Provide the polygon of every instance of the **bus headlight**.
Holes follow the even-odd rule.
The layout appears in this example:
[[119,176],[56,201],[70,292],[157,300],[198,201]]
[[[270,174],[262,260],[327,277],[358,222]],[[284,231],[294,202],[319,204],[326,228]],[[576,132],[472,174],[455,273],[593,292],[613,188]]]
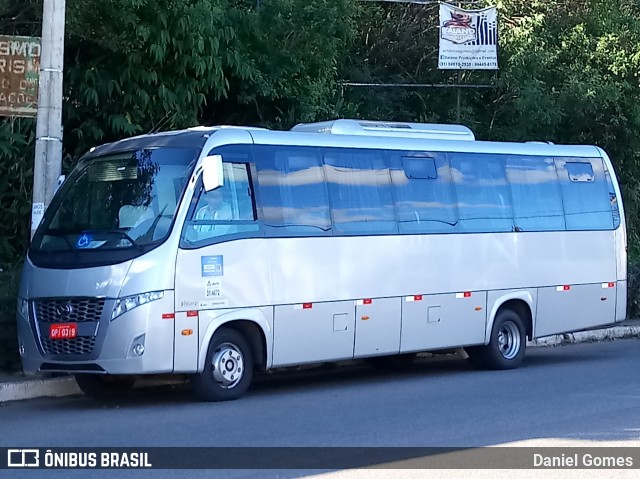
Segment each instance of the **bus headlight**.
[[28,321],[29,319],[29,303],[27,299],[19,298],[18,299],[18,310],[20,314],[24,319]]
[[156,291],[154,292],[150,292],[139,294],[117,299],[112,313],[111,320],[112,320],[133,309],[144,304],[157,300],[162,299],[164,295],[164,291]]

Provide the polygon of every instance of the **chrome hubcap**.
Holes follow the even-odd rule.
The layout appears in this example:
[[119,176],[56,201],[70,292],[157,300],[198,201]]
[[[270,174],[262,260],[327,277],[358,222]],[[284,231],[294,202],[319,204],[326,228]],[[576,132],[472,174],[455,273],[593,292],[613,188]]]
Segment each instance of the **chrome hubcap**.
[[244,374],[244,359],[242,354],[238,347],[231,343],[222,343],[215,351],[212,358],[212,373],[215,380],[223,389],[230,389],[236,386],[240,381]]
[[521,337],[518,328],[514,322],[507,321],[500,326],[497,338],[499,351],[504,358],[508,360],[515,358],[520,350],[521,344]]

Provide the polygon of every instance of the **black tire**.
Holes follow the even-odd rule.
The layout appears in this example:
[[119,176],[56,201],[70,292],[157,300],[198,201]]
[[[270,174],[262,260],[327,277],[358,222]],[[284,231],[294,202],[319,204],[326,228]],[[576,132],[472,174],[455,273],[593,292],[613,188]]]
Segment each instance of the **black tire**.
[[474,368],[479,369],[487,369],[483,359],[482,354],[482,349],[485,346],[474,346],[472,347],[468,347],[464,348],[464,349],[468,356],[468,361]]
[[208,349],[204,370],[200,373],[193,375],[191,380],[195,393],[202,401],[219,401],[234,400],[242,396],[250,386],[253,376],[253,351],[242,334],[235,330],[227,328],[222,328],[214,334]]
[[516,368],[521,364],[524,358],[526,346],[526,333],[523,321],[517,313],[510,309],[502,309],[497,313],[492,330],[489,344],[485,346],[479,346],[469,357],[478,356],[473,360],[478,362],[488,369],[497,370],[503,370]]
[[135,378],[131,376],[123,376],[92,374],[76,374],[75,378],[79,388],[83,391],[86,396],[97,399],[108,400],[119,399],[128,396],[135,383]]

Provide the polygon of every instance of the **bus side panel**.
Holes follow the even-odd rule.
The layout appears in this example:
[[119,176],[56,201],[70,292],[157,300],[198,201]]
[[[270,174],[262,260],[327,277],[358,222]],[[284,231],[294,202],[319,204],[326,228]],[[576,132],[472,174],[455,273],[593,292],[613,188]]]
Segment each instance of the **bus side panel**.
[[175,337],[174,372],[196,372],[198,367],[199,333],[198,326],[199,320],[197,311],[190,311],[186,312],[175,312]]
[[311,303],[275,306],[273,356],[273,366],[279,366],[354,358],[355,307],[353,301],[338,301],[323,303]]
[[355,318],[356,328],[355,349],[354,354],[355,358],[388,354],[398,354],[400,346],[401,314],[401,298],[370,299],[357,301]]
[[537,319],[534,333],[535,337],[540,337],[560,333],[569,332],[615,322],[616,290],[619,286],[609,287],[609,283],[597,283],[599,284],[575,285],[562,285],[554,287],[538,288],[538,298]]
[[402,321],[401,344],[400,352],[404,353],[469,345],[484,343],[486,319],[486,292],[461,292],[455,293],[422,296],[421,300],[415,301],[416,297],[404,298],[402,305]]
[[616,289],[616,321],[622,321],[626,319],[627,313],[627,281],[618,281]]
[[624,214],[621,214],[621,226],[614,231],[614,240],[617,263],[617,286],[616,291],[617,295],[616,306],[616,321],[622,321],[626,319],[627,315],[627,296],[628,292],[627,275],[627,249],[626,228],[624,222]]
[[192,250],[178,250],[176,266],[176,281],[175,285],[176,311],[207,310],[237,308],[272,304],[271,293],[269,242],[262,239],[251,239],[219,243]]

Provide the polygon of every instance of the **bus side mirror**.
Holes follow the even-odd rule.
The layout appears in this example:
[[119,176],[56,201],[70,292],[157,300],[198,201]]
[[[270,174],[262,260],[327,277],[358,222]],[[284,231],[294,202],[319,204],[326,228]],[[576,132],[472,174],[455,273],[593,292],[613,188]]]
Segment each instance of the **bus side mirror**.
[[208,192],[222,186],[224,179],[223,174],[222,155],[210,155],[202,159],[203,174],[203,184],[205,192]]

